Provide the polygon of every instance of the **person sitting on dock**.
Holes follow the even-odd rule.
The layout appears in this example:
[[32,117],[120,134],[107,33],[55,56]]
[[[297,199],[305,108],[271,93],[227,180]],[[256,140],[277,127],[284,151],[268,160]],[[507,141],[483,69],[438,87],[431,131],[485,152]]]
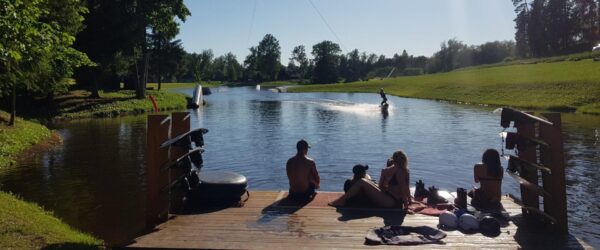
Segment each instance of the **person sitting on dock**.
[[386,105],[387,103],[387,98],[385,93],[383,89],[384,88],[380,88],[380,92],[379,93],[382,99],[382,101],[380,105],[381,106],[383,107],[385,103]]
[[[344,184],[344,193],[348,192],[351,187],[357,182],[362,181],[360,180],[365,179],[374,183],[375,183],[371,178],[367,171],[369,167],[368,165],[357,164],[352,168],[353,176],[351,179],[347,179]],[[346,204],[350,206],[363,207],[368,207],[373,205],[370,198],[366,196],[366,194],[362,193],[352,197],[347,200]]]
[[500,162],[500,157],[498,151],[494,149],[487,149],[483,154],[481,163],[476,164],[474,167],[474,180],[476,183],[480,183],[480,187],[473,190],[469,194],[472,198],[472,205],[479,208],[486,209],[493,209],[501,207],[501,188],[503,176],[503,169]]
[[348,192],[348,191],[352,186],[354,183],[364,178],[368,180],[371,180],[370,174],[369,176],[367,173],[369,166],[367,165],[358,164],[353,167],[352,172],[353,170],[353,178],[351,179],[346,180],[344,184],[344,192]]
[[382,170],[378,185],[367,179],[363,178],[355,182],[344,195],[329,203],[330,206],[345,206],[348,200],[358,195],[363,194],[379,207],[393,208],[403,206],[406,210],[411,201],[409,186],[409,178],[408,159],[406,155],[403,151],[399,150],[394,153],[392,157],[392,164]]
[[296,199],[311,199],[316,194],[315,190],[320,188],[320,178],[314,160],[307,157],[308,150],[310,146],[304,139],[298,141],[296,146],[297,150],[297,154],[288,160],[286,166],[286,170],[289,181],[289,198]]

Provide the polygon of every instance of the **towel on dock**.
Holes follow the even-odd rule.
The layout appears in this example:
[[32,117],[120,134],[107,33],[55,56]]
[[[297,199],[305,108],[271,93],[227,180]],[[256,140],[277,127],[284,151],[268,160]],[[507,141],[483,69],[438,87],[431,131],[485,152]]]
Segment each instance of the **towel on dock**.
[[446,237],[445,233],[432,227],[426,226],[413,227],[392,225],[393,226],[386,226],[379,228],[370,229],[367,233],[366,238],[366,244],[376,244],[399,245],[415,245],[422,244],[441,243],[441,240]]
[[444,212],[447,211],[452,211],[456,208],[455,207],[454,205],[449,203],[429,204],[428,204],[424,202],[414,201],[410,204],[408,209],[414,213],[422,214],[427,215],[434,216],[438,216]]

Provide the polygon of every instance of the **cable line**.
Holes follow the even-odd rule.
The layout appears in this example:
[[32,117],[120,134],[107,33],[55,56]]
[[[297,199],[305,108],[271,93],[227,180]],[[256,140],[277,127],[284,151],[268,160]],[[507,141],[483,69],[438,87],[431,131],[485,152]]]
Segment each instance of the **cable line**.
[[313,0],[308,0],[309,2],[318,14],[322,20],[328,28],[333,35],[334,35],[338,42],[342,47],[343,50],[345,50],[345,47],[341,41],[341,40],[335,32],[318,9],[312,1]]
[[247,46],[249,46],[249,42],[252,32],[253,24],[255,19],[255,15],[258,2],[258,0],[255,0],[254,3],[252,14],[251,18],[250,27],[247,38]]

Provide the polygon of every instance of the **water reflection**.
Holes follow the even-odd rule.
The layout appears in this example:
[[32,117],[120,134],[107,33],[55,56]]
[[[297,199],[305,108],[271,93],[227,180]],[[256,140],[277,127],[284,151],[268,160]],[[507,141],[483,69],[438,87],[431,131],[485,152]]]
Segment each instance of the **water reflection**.
[[[483,151],[488,148],[500,149],[499,117],[486,108],[441,102],[390,97],[389,116],[385,117],[379,108],[380,97],[373,94],[316,93],[308,94],[280,94],[249,88],[217,88],[206,98],[208,105],[192,112],[192,127],[207,127],[210,131],[206,136],[205,169],[235,171],[248,176],[250,189],[273,190],[288,189],[284,163],[296,151],[295,142],[302,137],[311,143],[310,156],[316,160],[322,179],[322,190],[341,192],[343,181],[351,175],[351,167],[357,163],[368,164],[375,177],[395,149],[404,149],[408,154],[412,181],[422,179],[427,184],[451,190],[472,185],[472,165],[479,161]],[[17,193],[28,200],[32,200],[53,211],[71,225],[94,234],[110,243],[124,242],[134,236],[142,226],[144,203],[145,116],[73,122],[55,126],[65,142],[60,146],[30,159],[22,159],[17,166],[0,171],[0,188]],[[600,186],[600,134],[600,117],[566,114],[562,116],[567,164],[567,189],[571,231],[596,246],[600,246],[599,223]],[[518,195],[518,185],[508,177],[503,184],[503,191]]]
[[29,159],[23,159],[18,166],[3,171],[0,175],[0,182],[3,190],[12,190],[28,200],[32,200],[49,209],[72,226],[93,234],[111,243],[123,242],[132,237],[142,226],[143,197],[142,192],[141,174],[143,174],[143,154],[145,146],[145,117],[108,120],[93,120],[82,122],[74,122],[56,127],[65,141],[59,147]]

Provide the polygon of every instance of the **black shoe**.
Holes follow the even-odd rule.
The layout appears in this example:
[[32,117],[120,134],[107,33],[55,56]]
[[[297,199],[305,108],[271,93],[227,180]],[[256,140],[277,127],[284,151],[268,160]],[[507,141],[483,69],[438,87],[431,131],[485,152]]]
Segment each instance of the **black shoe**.
[[467,203],[467,193],[465,189],[461,188],[457,188],[457,196],[454,202],[457,207],[461,209],[466,209]]
[[427,203],[430,204],[447,203],[447,200],[440,196],[439,197],[438,191],[439,189],[434,186],[431,186],[429,189],[429,195],[426,197],[428,198]]
[[429,192],[425,189],[425,185],[422,180],[420,180],[416,182],[416,187],[414,196],[417,197],[424,197],[428,196]]

